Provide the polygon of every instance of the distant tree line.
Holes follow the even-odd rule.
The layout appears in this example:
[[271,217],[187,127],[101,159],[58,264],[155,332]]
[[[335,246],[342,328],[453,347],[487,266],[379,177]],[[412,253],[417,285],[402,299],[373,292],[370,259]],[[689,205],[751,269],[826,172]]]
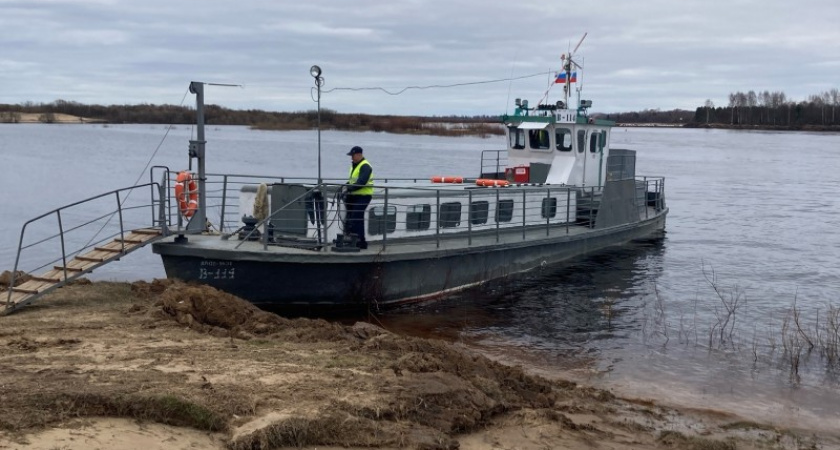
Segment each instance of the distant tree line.
[[693,111],[678,109],[663,111],[659,109],[646,109],[641,111],[601,114],[596,114],[596,117],[614,121],[620,124],[685,124],[694,120],[695,113]]
[[[56,114],[65,114],[108,123],[139,123],[190,124],[195,123],[195,109],[185,106],[144,104],[136,105],[90,105],[71,101],[57,100],[49,103],[0,104],[0,122],[19,122],[21,113],[38,114],[41,121],[47,123],[53,122]],[[320,120],[322,129],[332,129],[362,131],[384,131],[398,133],[447,135],[499,135],[504,133],[497,117],[483,116],[435,116],[431,117],[409,116],[388,116],[340,113],[322,108]],[[318,125],[318,114],[315,110],[291,112],[273,112],[253,109],[245,110],[235,110],[216,105],[205,105],[205,122],[210,125],[242,125],[260,129],[287,130],[312,129]]]
[[809,96],[807,100],[796,102],[788,99],[784,92],[779,91],[747,92],[737,92],[729,94],[729,105],[724,107],[716,107],[711,100],[707,100],[704,105],[697,108],[690,126],[716,126],[774,128],[783,129],[818,129],[835,130],[840,129],[840,90],[835,88],[828,91]]

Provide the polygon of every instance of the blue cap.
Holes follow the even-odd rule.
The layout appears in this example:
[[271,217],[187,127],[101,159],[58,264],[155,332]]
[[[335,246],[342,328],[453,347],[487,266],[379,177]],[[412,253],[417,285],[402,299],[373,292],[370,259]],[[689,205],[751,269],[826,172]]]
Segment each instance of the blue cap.
[[361,154],[363,153],[363,149],[362,148],[358,146],[354,146],[347,154],[348,155]]

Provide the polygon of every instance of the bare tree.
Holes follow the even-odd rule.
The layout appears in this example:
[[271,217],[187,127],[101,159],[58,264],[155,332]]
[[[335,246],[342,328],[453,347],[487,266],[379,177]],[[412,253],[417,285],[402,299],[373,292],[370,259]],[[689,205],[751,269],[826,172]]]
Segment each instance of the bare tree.
[[749,108],[748,113],[748,122],[752,123],[752,113],[754,109],[757,105],[757,95],[754,90],[750,90],[746,95],[746,103]]
[[729,96],[729,104],[731,115],[730,125],[735,123],[736,96],[734,93],[730,93]]
[[708,99],[705,101],[706,115],[706,121],[707,125],[709,122],[709,113],[711,108],[714,108],[714,103],[710,100],[712,99]]

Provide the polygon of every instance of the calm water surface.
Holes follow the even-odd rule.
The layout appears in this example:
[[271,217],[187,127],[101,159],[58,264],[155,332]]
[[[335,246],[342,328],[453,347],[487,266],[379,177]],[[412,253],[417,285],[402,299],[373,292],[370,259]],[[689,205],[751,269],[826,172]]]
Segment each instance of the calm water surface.
[[[405,332],[460,341],[501,359],[522,363],[548,376],[571,377],[634,396],[735,411],[757,419],[770,419],[787,424],[834,428],[840,416],[840,389],[833,366],[815,352],[804,356],[795,374],[783,352],[782,329],[795,300],[805,327],[823,319],[830,307],[840,307],[840,200],[840,134],[830,134],[668,129],[615,129],[611,146],[638,150],[637,173],[665,176],[670,212],[664,241],[637,243],[452,296],[443,301],[392,311],[379,318],[385,326]],[[147,161],[177,169],[185,168],[190,127],[149,126],[53,125],[0,125],[0,267],[12,267],[21,225],[28,219],[61,205],[148,179]],[[475,176],[479,171],[480,150],[502,148],[504,139],[417,137],[370,133],[323,132],[322,141],[323,176],[346,177],[348,147],[361,144],[380,177]],[[317,152],[315,132],[260,132],[238,127],[208,128],[208,171],[273,175],[317,176]],[[164,277],[162,265],[150,249],[144,249],[119,262],[98,270],[91,279],[130,280]],[[734,326],[722,342],[718,337],[724,309],[720,297],[739,300]]]

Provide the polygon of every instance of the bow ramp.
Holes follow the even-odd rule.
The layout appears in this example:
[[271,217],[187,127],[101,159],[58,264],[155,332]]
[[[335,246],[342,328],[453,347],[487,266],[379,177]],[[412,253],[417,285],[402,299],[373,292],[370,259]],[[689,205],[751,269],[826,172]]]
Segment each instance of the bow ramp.
[[[113,191],[56,209],[26,222],[22,228],[15,264],[5,289],[0,285],[0,315],[5,315],[35,301],[44,295],[134,251],[165,237],[168,233],[165,217],[165,202],[160,200],[162,191],[156,182]],[[131,192],[141,188],[149,189],[152,193],[150,202],[147,193],[144,200],[131,200]]]

